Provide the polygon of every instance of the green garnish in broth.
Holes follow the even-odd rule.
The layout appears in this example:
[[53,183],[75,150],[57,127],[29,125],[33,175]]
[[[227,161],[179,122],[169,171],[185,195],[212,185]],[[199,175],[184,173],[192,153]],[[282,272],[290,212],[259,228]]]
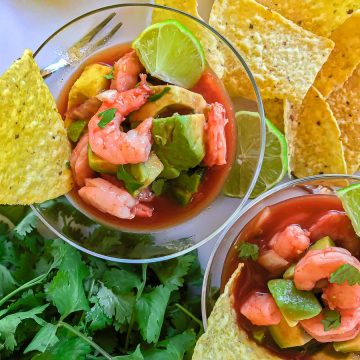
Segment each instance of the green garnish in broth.
[[151,95],[148,99],[149,102],[154,102],[158,100],[163,97],[166,93],[167,93],[172,89],[169,87],[165,87],[162,91],[156,94]]
[[332,329],[337,329],[341,324],[341,316],[339,312],[335,310],[325,310],[324,313],[324,319],[321,321],[324,326],[324,330],[327,331],[331,330]]
[[103,129],[109,123],[113,120],[115,116],[116,110],[115,108],[110,108],[98,114],[98,116],[101,120],[98,122],[98,126]]
[[255,261],[256,260],[258,259],[259,253],[259,247],[255,244],[244,242],[239,246],[238,251],[239,258],[243,260],[247,260],[251,259]]
[[335,283],[340,285],[346,282],[347,281],[350,286],[354,286],[355,284],[359,284],[360,286],[360,271],[356,268],[353,266],[349,264],[345,264],[341,266],[336,270],[336,271],[331,274],[330,279],[330,283]]

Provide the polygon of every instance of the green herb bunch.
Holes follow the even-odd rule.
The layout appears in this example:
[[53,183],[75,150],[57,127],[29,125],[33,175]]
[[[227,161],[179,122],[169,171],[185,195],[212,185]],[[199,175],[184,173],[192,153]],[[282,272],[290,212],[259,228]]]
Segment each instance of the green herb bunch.
[[171,360],[190,359],[197,338],[203,331],[200,316],[199,292],[202,280],[202,274],[196,254],[192,253],[170,261],[141,266],[108,262],[81,253],[59,239],[45,239],[34,214],[26,207],[0,207],[0,212],[16,226],[0,221],[0,359],[69,360],[95,359],[160,360]]

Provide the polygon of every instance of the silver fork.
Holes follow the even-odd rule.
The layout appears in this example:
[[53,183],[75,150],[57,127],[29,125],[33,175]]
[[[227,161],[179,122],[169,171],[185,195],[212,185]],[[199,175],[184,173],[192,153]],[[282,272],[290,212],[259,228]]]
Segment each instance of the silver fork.
[[83,59],[86,55],[108,42],[119,29],[122,25],[122,22],[120,22],[113,27],[104,37],[94,43],[90,43],[93,39],[112,19],[117,13],[113,12],[105,19],[90,31],[67,50],[58,61],[40,70],[43,78],[45,78],[50,75],[62,68],[66,67],[78,62]]

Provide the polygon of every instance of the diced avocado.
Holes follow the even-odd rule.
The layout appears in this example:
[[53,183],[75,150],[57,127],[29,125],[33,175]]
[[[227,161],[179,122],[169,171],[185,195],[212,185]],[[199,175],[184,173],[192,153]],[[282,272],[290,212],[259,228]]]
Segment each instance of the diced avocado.
[[72,122],[70,126],[67,129],[67,134],[69,139],[74,142],[77,142],[82,134],[87,124],[87,122],[83,120],[79,120]]
[[[109,88],[110,84],[110,80],[103,77],[108,74],[112,71],[112,68],[108,66],[94,63],[96,64],[87,65],[78,79],[74,83],[69,93],[68,100],[68,105],[67,109],[71,109],[83,103],[88,99],[95,96],[104,90]],[[67,117],[65,119],[65,126],[67,127],[71,124],[72,120],[71,118]]]
[[347,353],[354,352],[360,352],[360,335],[358,335],[358,336],[351,340],[340,342],[334,342],[333,345],[334,349],[339,352]]
[[287,323],[283,317],[281,322],[276,325],[269,326],[269,331],[272,337],[276,343],[280,348],[288,348],[302,346],[307,343],[312,339],[302,328],[300,325],[294,327],[290,327]]
[[117,174],[118,179],[123,181],[126,188],[133,195],[143,188],[151,184],[159,175],[163,170],[163,165],[155,153],[151,151],[149,158],[146,162],[137,164],[133,164],[121,165],[118,167]]
[[292,321],[297,321],[311,318],[317,315],[321,312],[322,308],[319,302],[313,293],[309,291],[303,291],[296,289],[293,281],[284,279],[275,279],[268,282],[268,287],[275,301],[283,315]]
[[294,276],[294,275],[296,264],[292,264],[285,272],[284,271],[283,278],[289,280],[293,280]]
[[[154,99],[154,101],[149,101],[138,110],[132,113],[130,117],[132,123],[142,121],[149,117],[155,118],[160,116],[165,113],[170,114],[177,112],[185,113],[183,111],[196,114],[200,113],[204,113],[207,104],[202,95],[198,94],[177,86],[165,85],[153,86],[152,89],[154,93],[150,99]],[[156,95],[160,94],[164,94],[156,99]],[[167,88],[170,90],[165,90]]]
[[171,179],[178,177],[181,171],[196,167],[202,160],[205,154],[204,139],[204,130],[205,118],[203,114],[197,114],[193,115],[175,115],[171,117],[154,119],[152,130],[154,141],[153,149],[165,167],[160,177]]
[[255,340],[260,343],[264,340],[265,334],[265,330],[262,328],[258,329],[256,329],[252,330],[252,335]]
[[152,183],[152,187],[151,188],[156,197],[162,194],[166,191],[167,186],[166,185],[166,180],[164,179],[157,179]]
[[333,347],[332,344],[329,344],[323,348],[319,351],[313,354],[312,353],[311,359],[314,360],[358,360],[359,358],[357,354],[351,353],[346,353],[336,352]]
[[198,190],[201,180],[203,174],[203,170],[198,170],[191,174],[183,172],[175,179],[168,182],[168,187],[175,199],[180,205],[184,206],[188,204],[191,200],[193,196]]
[[309,251],[312,250],[321,250],[326,249],[326,248],[335,246],[335,244],[333,240],[328,236],[324,237],[315,242],[314,244],[309,247]]
[[110,163],[100,157],[94,153],[91,149],[90,144],[88,147],[88,159],[90,168],[95,171],[101,173],[112,174],[116,174],[118,166]]

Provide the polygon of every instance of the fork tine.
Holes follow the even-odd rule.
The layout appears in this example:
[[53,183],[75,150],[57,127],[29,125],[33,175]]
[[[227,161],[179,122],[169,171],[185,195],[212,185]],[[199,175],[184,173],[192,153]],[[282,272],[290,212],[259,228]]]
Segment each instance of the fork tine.
[[97,48],[103,45],[109,41],[115,34],[120,28],[123,24],[124,23],[120,22],[115,26],[113,27],[111,31],[102,38],[92,45],[92,48]]
[[106,18],[94,28],[90,31],[82,38],[78,41],[71,47],[68,50],[69,54],[70,53],[79,49],[92,40],[96,34],[100,32],[112,19],[116,14],[117,13],[113,12]]

